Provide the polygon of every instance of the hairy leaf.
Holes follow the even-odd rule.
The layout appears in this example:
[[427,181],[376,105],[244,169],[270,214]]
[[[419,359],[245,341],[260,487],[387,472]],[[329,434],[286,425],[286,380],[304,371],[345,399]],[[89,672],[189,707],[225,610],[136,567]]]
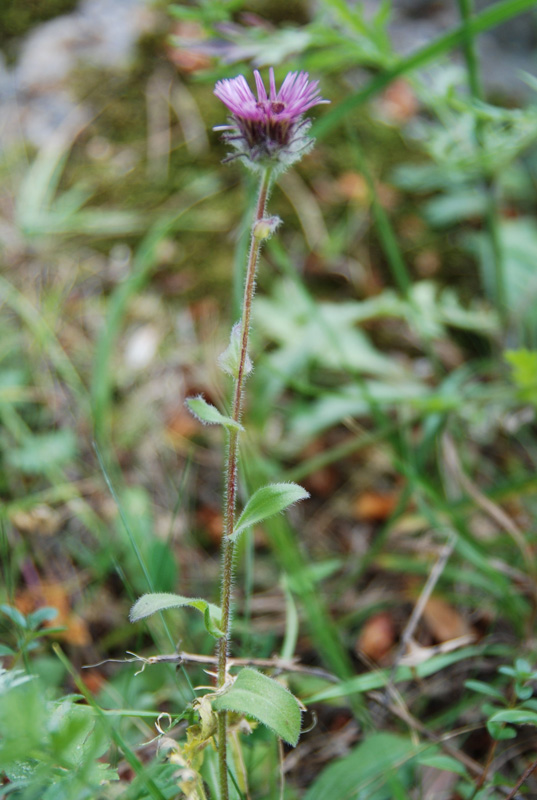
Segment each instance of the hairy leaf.
[[279,483],[268,485],[257,490],[248,501],[243,511],[236,522],[233,532],[229,538],[234,541],[247,529],[284,510],[293,504],[309,497],[309,493],[300,486],[294,483]]
[[269,728],[279,737],[290,744],[296,746],[300,734],[301,720],[301,710],[297,699],[277,681],[251,668],[244,668],[239,673],[235,681],[229,690],[214,699],[212,703],[213,707],[216,711],[226,710],[244,714],[254,718]]
[[218,424],[228,428],[233,428],[237,430],[243,430],[242,425],[231,418],[223,415],[211,404],[206,401],[200,394],[199,396],[187,399],[185,403],[192,414],[204,424]]
[[219,607],[199,598],[190,598],[171,593],[151,593],[141,596],[131,609],[129,616],[131,622],[135,622],[163,610],[188,606],[196,609],[204,614],[205,627],[211,635],[219,639],[224,634],[220,627],[221,623],[221,611]]

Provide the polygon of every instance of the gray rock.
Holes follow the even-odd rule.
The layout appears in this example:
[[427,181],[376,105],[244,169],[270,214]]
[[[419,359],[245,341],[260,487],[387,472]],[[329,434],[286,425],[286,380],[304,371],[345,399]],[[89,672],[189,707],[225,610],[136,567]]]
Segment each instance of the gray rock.
[[128,64],[138,39],[151,23],[151,17],[147,9],[148,0],[83,0],[75,11],[48,21],[33,29],[21,43],[15,67],[9,68],[0,59],[0,101],[2,105],[2,122],[0,128],[0,149],[4,149],[15,140],[22,138],[40,147],[58,127],[72,125],[73,131],[79,129],[81,121],[90,117],[90,110],[82,107],[70,94],[68,79],[73,69],[81,62],[108,67],[120,67]]

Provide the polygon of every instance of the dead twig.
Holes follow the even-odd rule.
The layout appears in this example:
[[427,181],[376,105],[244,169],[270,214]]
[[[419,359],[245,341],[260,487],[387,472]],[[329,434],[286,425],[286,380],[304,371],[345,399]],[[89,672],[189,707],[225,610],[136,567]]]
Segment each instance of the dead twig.
[[506,798],[506,800],[513,800],[521,787],[530,776],[537,768],[537,759],[535,759],[524,772],[513,788],[509,793]]
[[475,484],[463,471],[454,442],[451,436],[446,433],[443,437],[442,444],[445,459],[449,466],[450,471],[460,486],[483,512],[511,537],[520,550],[527,566],[528,570],[534,581],[533,591],[534,595],[536,591],[535,585],[536,573],[534,559],[525,538],[523,532],[503,509],[483,494]]
[[[207,664],[214,667],[217,663],[216,656],[194,654],[183,651],[173,654],[167,654],[145,657],[127,651],[131,657],[122,659],[106,659],[93,665],[84,665],[84,669],[96,668],[108,663],[142,663],[141,672],[147,666],[165,663],[178,665],[189,663]],[[331,673],[321,668],[305,666],[301,664],[295,659],[285,660],[275,657],[270,659],[246,658],[228,658],[229,667],[249,666],[275,669],[281,672],[292,672],[306,674],[321,678],[334,683],[338,683],[339,679]]]
[[417,626],[427,603],[453,551],[456,539],[454,532],[450,531],[448,535],[448,539],[441,550],[437,560],[432,569],[423,588],[416,604],[404,630],[390,671],[389,679],[387,689],[393,687],[393,683],[397,670],[412,639]]

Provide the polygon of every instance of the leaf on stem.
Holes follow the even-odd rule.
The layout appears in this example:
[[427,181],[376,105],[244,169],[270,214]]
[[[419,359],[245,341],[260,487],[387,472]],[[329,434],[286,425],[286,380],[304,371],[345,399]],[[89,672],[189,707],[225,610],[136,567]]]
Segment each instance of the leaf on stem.
[[231,418],[223,415],[211,404],[206,401],[201,395],[195,397],[186,399],[185,404],[193,415],[204,424],[218,424],[228,428],[232,428],[238,430],[243,430],[243,426],[239,423]]
[[247,529],[284,510],[295,503],[309,497],[309,493],[302,487],[294,483],[278,483],[268,485],[257,490],[248,501],[234,527],[233,533],[229,537],[233,542]]
[[[240,364],[242,324],[238,322],[233,327],[231,331],[230,340],[229,344],[225,351],[218,357],[218,364],[222,370],[234,378],[238,378]],[[252,362],[248,354],[246,353],[244,365],[244,375],[248,375],[252,371],[253,367]]]
[[153,614],[168,609],[188,606],[199,610],[204,616],[205,626],[208,632],[217,639],[225,635],[221,629],[221,608],[201,598],[190,598],[171,593],[152,593],[141,596],[131,609],[129,616],[131,622],[136,622]]
[[298,701],[288,690],[275,680],[251,668],[245,668],[240,671],[231,687],[212,701],[213,709],[217,711],[232,711],[252,717],[272,730],[277,736],[293,746],[297,744],[300,733],[301,721],[301,709]]
[[515,738],[516,732],[514,729],[509,727],[509,724],[516,725],[530,725],[537,726],[537,713],[519,707],[519,708],[500,710],[493,714],[487,721],[487,728],[492,738],[501,740],[511,738]]

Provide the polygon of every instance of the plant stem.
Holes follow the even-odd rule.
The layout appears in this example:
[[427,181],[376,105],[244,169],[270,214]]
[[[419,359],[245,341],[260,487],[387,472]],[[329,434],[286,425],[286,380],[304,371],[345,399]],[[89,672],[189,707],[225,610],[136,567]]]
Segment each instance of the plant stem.
[[[235,516],[239,446],[239,429],[231,429],[229,433],[228,449],[225,470],[224,522],[221,550],[222,554],[221,599],[223,637],[219,640],[217,653],[218,661],[218,688],[222,687],[226,681],[227,662],[231,625],[231,603],[233,572],[234,544],[229,538],[233,531]],[[271,178],[271,171],[267,168],[262,174],[253,224],[251,241],[248,259],[242,307],[239,366],[233,394],[232,419],[239,423],[242,415],[244,386],[248,348],[252,302],[255,291],[255,278],[262,239],[254,234],[256,223],[264,218]],[[228,800],[229,794],[227,772],[227,711],[220,711],[218,717],[218,737],[220,800]]]

